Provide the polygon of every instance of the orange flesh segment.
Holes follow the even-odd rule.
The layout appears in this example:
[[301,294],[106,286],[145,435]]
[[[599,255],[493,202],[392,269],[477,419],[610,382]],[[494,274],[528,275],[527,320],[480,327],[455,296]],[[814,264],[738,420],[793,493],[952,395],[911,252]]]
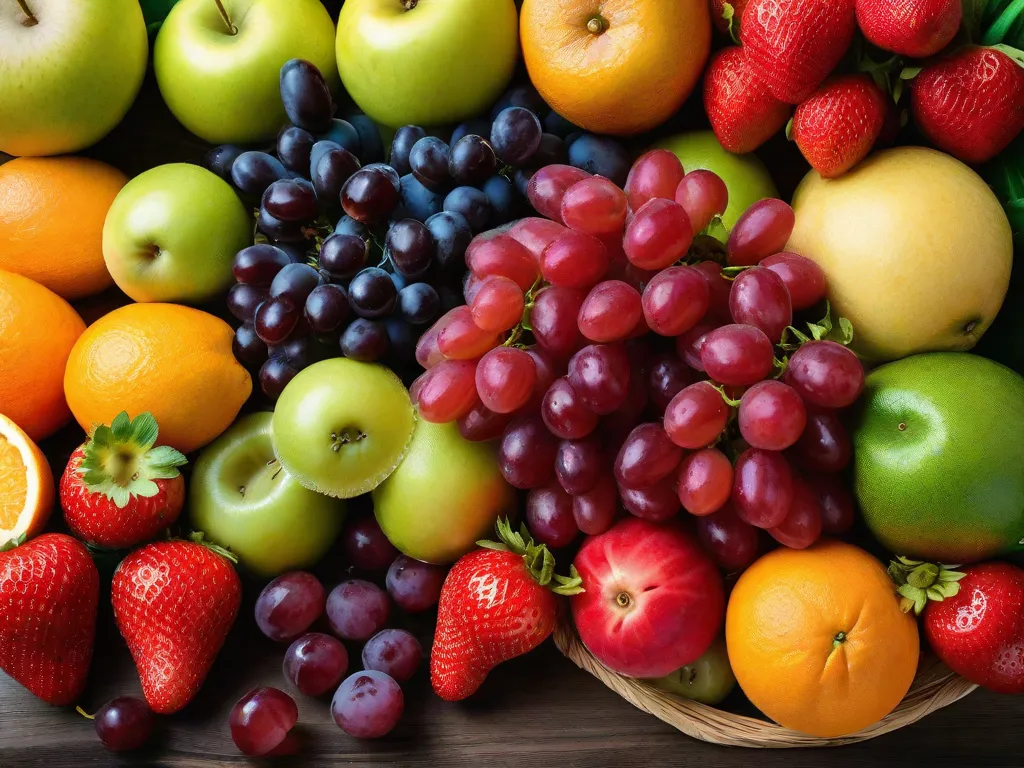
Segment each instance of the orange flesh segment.
[[13,444],[0,432],[0,530],[13,530],[26,507],[28,493],[27,470],[21,452],[17,446]]

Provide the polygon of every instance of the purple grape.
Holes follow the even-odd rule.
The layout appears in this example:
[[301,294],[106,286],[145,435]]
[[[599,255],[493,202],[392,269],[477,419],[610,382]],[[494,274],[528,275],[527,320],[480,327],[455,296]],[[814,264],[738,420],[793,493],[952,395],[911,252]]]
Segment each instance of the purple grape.
[[311,157],[311,182],[316,193],[319,204],[326,209],[335,210],[341,205],[340,194],[345,184],[360,168],[360,163],[357,157],[347,150],[339,146],[327,146],[319,153],[315,150],[321,143],[332,144],[328,142],[322,142],[317,144]]
[[386,625],[390,611],[389,598],[381,588],[365,580],[353,579],[341,583],[329,594],[326,604],[326,612],[332,631],[339,637],[346,640],[367,640]]
[[418,141],[426,136],[425,130],[419,126],[407,125],[397,129],[393,139],[389,161],[392,167],[402,176],[411,173],[411,169],[409,161],[411,150]]
[[203,166],[227,182],[232,183],[231,169],[234,162],[245,150],[235,145],[224,144],[210,149],[203,158]]
[[341,535],[341,547],[347,564],[364,571],[377,571],[386,569],[399,553],[382,531],[374,515],[368,513],[350,519],[345,526]]
[[497,166],[497,161],[493,150],[487,142],[479,135],[468,135],[461,138],[451,146],[449,161],[449,174],[458,184],[471,185],[476,185],[483,182],[494,174]]
[[318,271],[308,264],[294,263],[286,266],[277,274],[271,283],[269,292],[270,298],[285,298],[296,305],[303,305],[310,294],[320,283],[320,277]]
[[259,338],[251,324],[243,324],[236,329],[232,345],[234,355],[240,362],[249,367],[261,366],[268,359],[268,346]]
[[343,185],[340,194],[341,203],[346,214],[363,223],[372,223],[386,220],[399,202],[400,180],[397,176],[393,179],[379,164],[365,167],[355,172]]
[[260,594],[255,604],[255,617],[257,625],[265,636],[278,642],[288,642],[302,635],[324,612],[326,599],[324,587],[315,576],[307,572],[295,571],[281,575],[269,583]]
[[277,146],[277,156],[288,169],[305,175],[310,169],[311,150],[316,141],[313,134],[297,126],[292,125],[282,130],[278,137]]
[[286,652],[283,663],[283,674],[299,691],[308,696],[319,696],[335,688],[343,678],[348,668],[349,660],[347,651],[343,643],[334,637],[320,633],[308,633],[293,641]]
[[240,154],[231,165],[231,179],[234,185],[243,193],[257,197],[261,196],[272,183],[278,180],[288,178],[289,172],[277,158],[265,152],[247,151]]
[[263,365],[260,370],[259,375],[261,390],[271,401],[276,401],[286,386],[298,373],[298,369],[289,361],[283,357],[271,357]]
[[412,284],[400,290],[398,296],[398,307],[402,318],[408,323],[414,325],[424,325],[431,322],[440,315],[441,300],[437,291],[433,286],[422,282]]
[[418,640],[408,631],[393,628],[382,630],[369,639],[363,648],[361,657],[364,669],[383,672],[399,683],[408,681],[415,673],[423,658],[423,649]]
[[357,236],[348,234],[340,234],[336,232],[328,237],[323,241],[318,259],[320,268],[327,271],[335,280],[348,280],[365,268],[369,254],[368,242]]
[[305,315],[314,334],[329,334],[337,331],[348,318],[349,312],[348,296],[344,288],[338,285],[330,284],[316,286],[305,301]]
[[375,362],[382,358],[387,352],[389,344],[389,337],[386,326],[381,322],[358,317],[343,332],[340,339],[340,348],[343,355],[348,358],[362,362]]
[[503,110],[495,117],[491,128],[490,143],[498,159],[507,164],[517,167],[525,165],[533,156],[541,145],[542,127],[536,115],[524,107],[512,106]]
[[430,189],[437,189],[450,181],[449,164],[450,148],[445,142],[438,138],[431,136],[425,136],[417,141],[410,152],[409,161],[411,172],[424,186]]
[[418,561],[400,554],[390,566],[386,578],[386,587],[394,602],[403,610],[410,613],[424,612],[437,604],[447,571],[444,567]]
[[273,279],[281,269],[293,262],[288,254],[280,248],[269,244],[256,244],[242,249],[234,257],[232,267],[234,278],[240,283],[264,286],[269,286]]
[[331,706],[332,717],[341,729],[351,736],[358,738],[379,738],[390,732],[398,722],[404,710],[404,698],[399,684],[385,673],[371,670],[355,673],[347,678],[338,688],[333,698]]
[[244,323],[252,323],[256,309],[267,297],[267,290],[262,287],[241,283],[237,283],[229,289],[226,301],[229,310],[236,318]]
[[140,748],[147,742],[152,732],[156,719],[153,712],[144,700],[129,696],[122,696],[113,699],[102,706],[94,715],[94,727],[98,737],[103,745],[112,752],[125,752]]
[[386,248],[395,270],[404,277],[417,278],[423,276],[429,270],[435,251],[435,244],[432,236],[424,224],[414,219],[408,218],[396,222],[389,228],[386,238]]
[[257,222],[257,229],[270,239],[280,243],[298,243],[303,241],[305,237],[301,223],[297,222],[284,222],[274,217],[261,206],[258,213]]
[[485,230],[491,222],[493,215],[489,199],[485,193],[479,189],[469,186],[461,186],[455,188],[444,198],[443,210],[461,214],[469,224],[473,233],[479,233]]
[[285,179],[276,181],[267,188],[262,197],[262,206],[273,218],[286,222],[301,222],[312,221],[316,216],[318,211],[317,196],[311,183],[303,179]]
[[394,309],[397,299],[397,290],[389,274],[382,269],[375,267],[370,267],[358,273],[351,281],[348,290],[351,307],[359,317],[374,319],[388,315]]
[[334,118],[331,122],[330,128],[320,137],[324,140],[333,141],[357,157],[362,155],[362,142],[359,133],[353,124],[344,119]]
[[260,304],[256,309],[254,316],[254,327],[258,336],[268,345],[281,343],[290,335],[295,328],[301,313],[294,303],[288,297],[272,297]]
[[323,133],[331,127],[331,120],[334,109],[330,91],[321,73],[312,63],[301,59],[292,59],[284,63],[280,71],[280,92],[286,115],[292,123],[314,134]]

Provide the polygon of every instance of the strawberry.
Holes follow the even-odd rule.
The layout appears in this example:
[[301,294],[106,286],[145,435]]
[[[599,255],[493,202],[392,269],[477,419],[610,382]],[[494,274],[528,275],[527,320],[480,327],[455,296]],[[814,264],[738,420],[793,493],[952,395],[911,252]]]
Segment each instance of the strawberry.
[[99,573],[85,547],[75,539],[62,534],[53,533],[42,535],[20,546],[12,542],[0,550],[0,668],[39,698],[52,705],[66,705],[74,702],[84,689],[92,656],[99,594]]
[[868,41],[885,50],[913,58],[924,58],[935,55],[949,44],[959,29],[962,18],[962,0],[856,0],[856,16],[859,27]]
[[798,104],[810,96],[820,83],[828,76],[843,57],[852,42],[856,27],[855,0],[750,0],[744,9],[740,30],[740,39],[754,70],[774,97],[790,104]]
[[67,524],[73,534],[91,544],[113,549],[128,548],[152,538],[177,520],[184,502],[184,481],[177,468],[187,462],[181,453],[167,446],[154,447],[158,434],[157,422],[150,413],[144,413],[131,420],[126,412],[121,412],[109,426],[103,425],[96,427],[89,439],[73,453],[60,481],[60,497]]
[[[925,67],[911,80],[911,110],[917,125],[934,145],[967,163],[982,163],[992,158],[1004,149],[1024,127],[1024,53],[1010,49],[969,46]],[[1012,52],[1016,60],[1005,51]]]
[[720,144],[728,151],[739,154],[751,152],[766,141],[786,123],[792,107],[770,95],[764,84],[756,75],[743,48],[734,45],[715,54],[706,70],[703,91],[704,105],[713,130]]
[[168,715],[182,709],[200,689],[237,615],[241,597],[241,584],[227,552],[201,541],[201,534],[193,534],[194,541],[171,540],[152,543],[132,553],[121,562],[114,574],[111,587],[111,599],[116,623],[127,643],[140,675],[144,695],[152,711]]
[[573,570],[569,578],[553,575],[554,560],[547,548],[534,543],[524,526],[519,533],[512,531],[507,521],[499,521],[497,526],[500,543],[480,542],[485,548],[469,553],[457,561],[446,577],[439,600],[437,624],[430,660],[431,682],[436,693],[443,699],[451,701],[466,699],[478,689],[490,671],[500,663],[533,650],[553,632],[557,618],[557,595],[572,595],[582,591],[578,574]]
[[846,172],[867,156],[881,133],[886,120],[888,102],[885,94],[868,74],[855,74],[834,77],[828,80],[810,97],[795,109],[790,134],[805,158],[820,175],[826,178],[833,178]]

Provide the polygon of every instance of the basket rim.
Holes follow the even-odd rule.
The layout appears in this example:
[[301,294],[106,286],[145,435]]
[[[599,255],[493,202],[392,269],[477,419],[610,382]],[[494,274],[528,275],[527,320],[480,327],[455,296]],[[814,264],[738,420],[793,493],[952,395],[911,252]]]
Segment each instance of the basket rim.
[[651,714],[689,736],[703,741],[720,745],[753,748],[792,748],[838,746],[865,741],[910,725],[968,695],[978,687],[952,671],[930,652],[922,655],[915,678],[909,691],[896,708],[875,724],[853,734],[831,738],[817,737],[791,730],[770,721],[732,713],[662,691],[638,679],[624,677],[604,666],[583,644],[568,613],[563,611],[553,634],[556,647],[567,658],[639,709]]

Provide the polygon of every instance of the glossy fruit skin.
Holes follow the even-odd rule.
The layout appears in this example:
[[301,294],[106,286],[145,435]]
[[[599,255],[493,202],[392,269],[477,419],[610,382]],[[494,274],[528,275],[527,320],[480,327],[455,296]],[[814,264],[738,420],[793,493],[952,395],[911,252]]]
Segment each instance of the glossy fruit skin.
[[[903,698],[916,675],[919,652],[918,627],[912,615],[903,614],[884,565],[856,546],[826,539],[805,551],[780,548],[764,556],[742,574],[731,594],[726,621],[726,636],[730,662],[742,690],[759,709],[782,726],[827,739],[855,732],[885,717]],[[871,615],[871,622],[857,621],[857,617]]]
[[397,682],[387,674],[373,670],[355,672],[344,680],[335,693],[331,706],[332,716],[339,727],[351,736],[364,739],[383,737],[395,727],[404,710],[404,696]]
[[724,638],[718,637],[700,658],[663,677],[648,682],[660,689],[694,701],[713,706],[722,702],[736,686],[736,680],[730,667]]
[[953,0],[856,0],[856,14],[859,28],[871,43],[885,50],[912,58],[923,59],[937,54],[951,42],[960,27],[962,16],[962,4]]
[[200,689],[236,617],[241,599],[241,584],[235,569],[227,559],[202,545],[188,541],[174,540],[150,544],[131,553],[116,569],[111,586],[111,599],[115,620],[138,668],[144,696],[151,709],[158,714],[171,714],[183,708]]
[[850,350],[835,342],[827,341],[813,341],[805,344],[792,355],[785,376],[785,381],[809,404],[823,408],[844,408],[851,405],[861,395],[864,385],[864,373],[862,364]]
[[229,723],[232,739],[237,747],[243,754],[257,757],[274,753],[284,742],[298,718],[298,709],[296,703],[289,695],[278,689],[269,687],[258,687],[250,690],[233,706],[229,716]]
[[143,700],[130,696],[121,696],[113,699],[102,706],[94,715],[94,724],[97,735],[106,748],[113,752],[123,752],[140,748],[148,741],[155,723],[155,716]]
[[736,323],[751,325],[763,331],[774,344],[779,342],[786,327],[792,324],[793,318],[791,297],[785,284],[779,276],[772,271],[753,268],[743,272],[734,280],[729,299],[731,316]]
[[283,665],[284,676],[303,694],[309,696],[320,696],[335,688],[343,678],[348,668],[349,662],[347,650],[341,641],[331,636],[320,633],[307,633],[297,638],[287,649]]
[[[628,516],[604,533],[587,539],[574,561],[586,591],[569,599],[574,621],[583,644],[609,669],[630,677],[660,677],[696,660],[707,650],[721,629],[725,603],[723,586],[718,570],[693,536],[676,523],[655,523]],[[652,584],[659,588],[647,591]]]
[[740,518],[759,528],[772,528],[782,523],[789,511],[792,501],[792,472],[787,461],[780,453],[750,447],[736,460],[733,499]]
[[777,133],[785,124],[790,115],[791,105],[774,97],[757,74],[744,49],[738,45],[723,49],[715,54],[707,68],[703,89],[704,105],[717,141],[729,152],[740,154],[751,152]]
[[323,586],[313,574],[300,571],[294,571],[282,575],[266,585],[257,599],[255,609],[255,620],[262,633],[270,639],[279,642],[289,642],[305,632],[324,612],[326,594]]
[[795,390],[778,381],[768,380],[752,385],[741,397],[738,412],[738,422],[741,435],[751,447],[772,451],[781,451],[793,445],[804,433],[807,421],[807,413],[803,402]]
[[959,582],[960,590],[958,594],[941,602],[929,601],[923,615],[924,632],[929,644],[943,662],[955,672],[972,682],[999,693],[1018,694],[1024,692],[1024,666],[1021,661],[1021,649],[1024,644],[1024,570],[1009,563],[995,561],[960,569],[967,575]]
[[326,606],[328,621],[333,632],[342,639],[353,641],[365,641],[375,634],[386,625],[390,611],[390,601],[386,593],[377,585],[361,579],[349,579],[336,586],[328,596]]
[[62,706],[75,702],[84,690],[92,657],[99,592],[99,573],[84,545],[69,536],[52,533],[39,536],[26,543],[0,554],[0,669],[48,704]]

